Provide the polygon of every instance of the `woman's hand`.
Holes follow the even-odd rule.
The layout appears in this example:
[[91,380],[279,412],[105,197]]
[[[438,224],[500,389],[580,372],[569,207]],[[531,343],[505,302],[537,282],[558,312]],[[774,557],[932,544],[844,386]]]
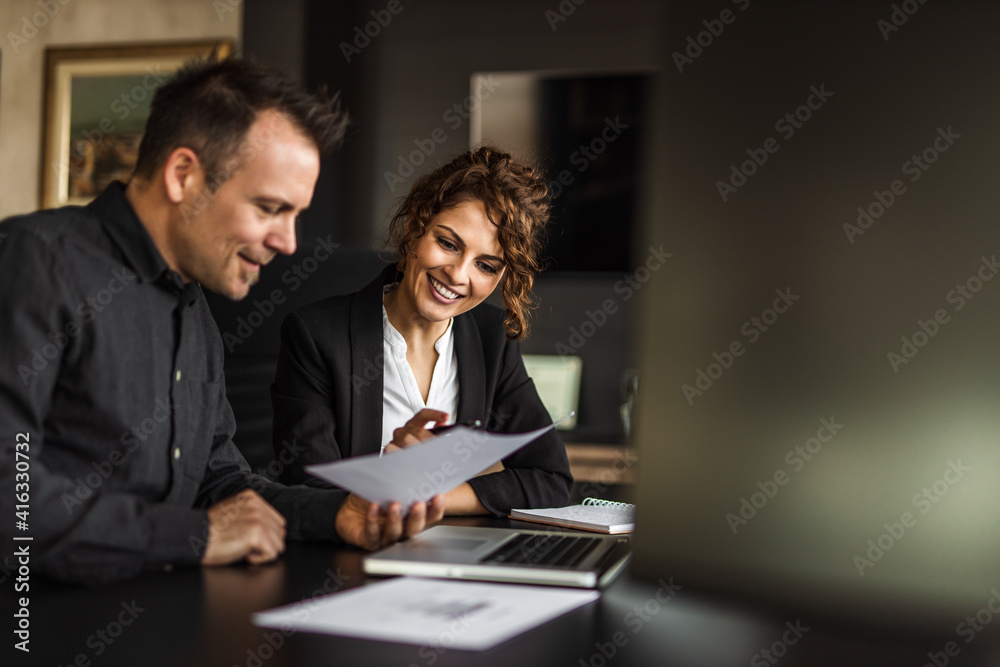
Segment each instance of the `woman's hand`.
[[[402,427],[393,430],[393,441],[385,447],[385,453],[401,450],[427,440],[435,436],[426,427],[429,422],[434,422],[435,426],[443,426],[447,423],[448,413],[426,408],[421,410]],[[435,496],[428,506],[428,521],[431,521],[430,514],[435,500],[440,499],[440,506],[443,513],[459,515],[489,514],[470,485],[466,482],[442,495]],[[484,474],[503,470],[502,462],[498,463],[479,474]]]
[[401,427],[393,430],[393,441],[386,445],[384,452],[387,453],[399,450],[429,439],[435,436],[426,427],[429,422],[433,422],[438,427],[446,424],[449,414],[442,411],[426,408],[417,413]]

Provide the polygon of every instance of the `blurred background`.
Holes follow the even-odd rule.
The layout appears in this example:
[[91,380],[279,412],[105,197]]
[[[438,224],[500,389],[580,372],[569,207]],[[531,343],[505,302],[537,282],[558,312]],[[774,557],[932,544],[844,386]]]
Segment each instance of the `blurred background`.
[[[553,187],[553,216],[546,253],[548,269],[537,282],[538,307],[531,337],[523,345],[541,385],[577,388],[550,400],[561,408],[576,407],[578,415],[563,440],[586,446],[580,455],[609,481],[622,481],[632,466],[617,465],[611,480],[610,462],[629,460],[622,410],[636,384],[628,336],[633,327],[637,292],[648,278],[646,263],[659,269],[669,248],[650,258],[637,233],[639,150],[648,138],[649,79],[655,69],[659,2],[635,0],[621,2],[523,1],[505,3],[285,0],[95,0],[52,4],[48,10],[36,1],[6,0],[0,4],[0,23],[13,34],[0,48],[0,180],[5,183],[0,218],[39,208],[44,169],[41,147],[45,126],[45,57],[46,49],[229,39],[236,51],[282,70],[308,85],[338,91],[353,121],[343,148],[324,162],[312,207],[304,217],[297,255],[276,261],[250,299],[238,304],[212,299],[221,332],[228,337],[230,392],[240,424],[240,444],[256,469],[269,459],[270,404],[267,393],[281,319],[292,307],[364,285],[376,273],[387,221],[414,179],[481,141],[495,143],[544,169]],[[277,288],[286,299],[272,310],[262,303]],[[335,261],[320,261],[331,243],[340,244]],[[117,123],[113,96],[108,96],[106,115]]]

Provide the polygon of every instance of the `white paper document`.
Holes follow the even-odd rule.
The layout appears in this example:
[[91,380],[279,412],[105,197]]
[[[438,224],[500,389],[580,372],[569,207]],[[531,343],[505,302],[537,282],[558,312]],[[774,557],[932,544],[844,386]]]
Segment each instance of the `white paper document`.
[[381,456],[375,454],[355,457],[331,463],[309,465],[304,468],[312,474],[386,508],[394,501],[400,502],[404,508],[417,501],[427,501],[436,494],[447,492],[481,472],[554,427],[549,426],[522,434],[495,434],[458,425],[433,439]]
[[486,650],[532,628],[598,599],[600,592],[517,585],[433,580],[410,577],[401,577],[254,614],[253,624],[264,627],[338,635],[425,646],[438,649]]

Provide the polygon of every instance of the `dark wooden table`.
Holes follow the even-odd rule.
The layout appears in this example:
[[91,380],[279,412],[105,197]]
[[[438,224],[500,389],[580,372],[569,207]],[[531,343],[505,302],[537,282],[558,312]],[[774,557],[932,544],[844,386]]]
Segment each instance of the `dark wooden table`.
[[[615,665],[866,665],[922,667],[935,655],[939,665],[1000,665],[997,637],[1000,622],[986,628],[968,645],[958,637],[958,656],[946,656],[944,642],[877,629],[837,627],[805,618],[721,602],[684,588],[670,599],[663,585],[622,576],[604,591],[600,600],[484,652],[477,653],[257,628],[249,622],[253,612],[365,584],[360,551],[323,544],[290,544],[283,558],[270,565],[179,569],[173,572],[149,574],[129,582],[92,589],[33,579],[31,586],[31,655],[13,651],[10,587],[4,586],[4,645],[2,665],[170,665],[272,667],[299,665],[390,665],[422,667],[464,665],[601,667]],[[510,525],[517,522],[478,518],[448,522],[481,525]]]

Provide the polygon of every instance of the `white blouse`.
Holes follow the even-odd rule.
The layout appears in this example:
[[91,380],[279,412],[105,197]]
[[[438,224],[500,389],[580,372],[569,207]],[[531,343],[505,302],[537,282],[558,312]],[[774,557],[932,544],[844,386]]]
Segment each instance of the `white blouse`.
[[381,454],[392,439],[393,431],[402,426],[421,409],[430,408],[449,413],[448,423],[454,423],[458,406],[459,386],[457,370],[457,360],[454,350],[453,319],[449,321],[446,331],[435,343],[435,349],[439,355],[433,371],[427,402],[424,402],[411,368],[406,358],[407,344],[402,335],[392,326],[383,305],[383,409]]

